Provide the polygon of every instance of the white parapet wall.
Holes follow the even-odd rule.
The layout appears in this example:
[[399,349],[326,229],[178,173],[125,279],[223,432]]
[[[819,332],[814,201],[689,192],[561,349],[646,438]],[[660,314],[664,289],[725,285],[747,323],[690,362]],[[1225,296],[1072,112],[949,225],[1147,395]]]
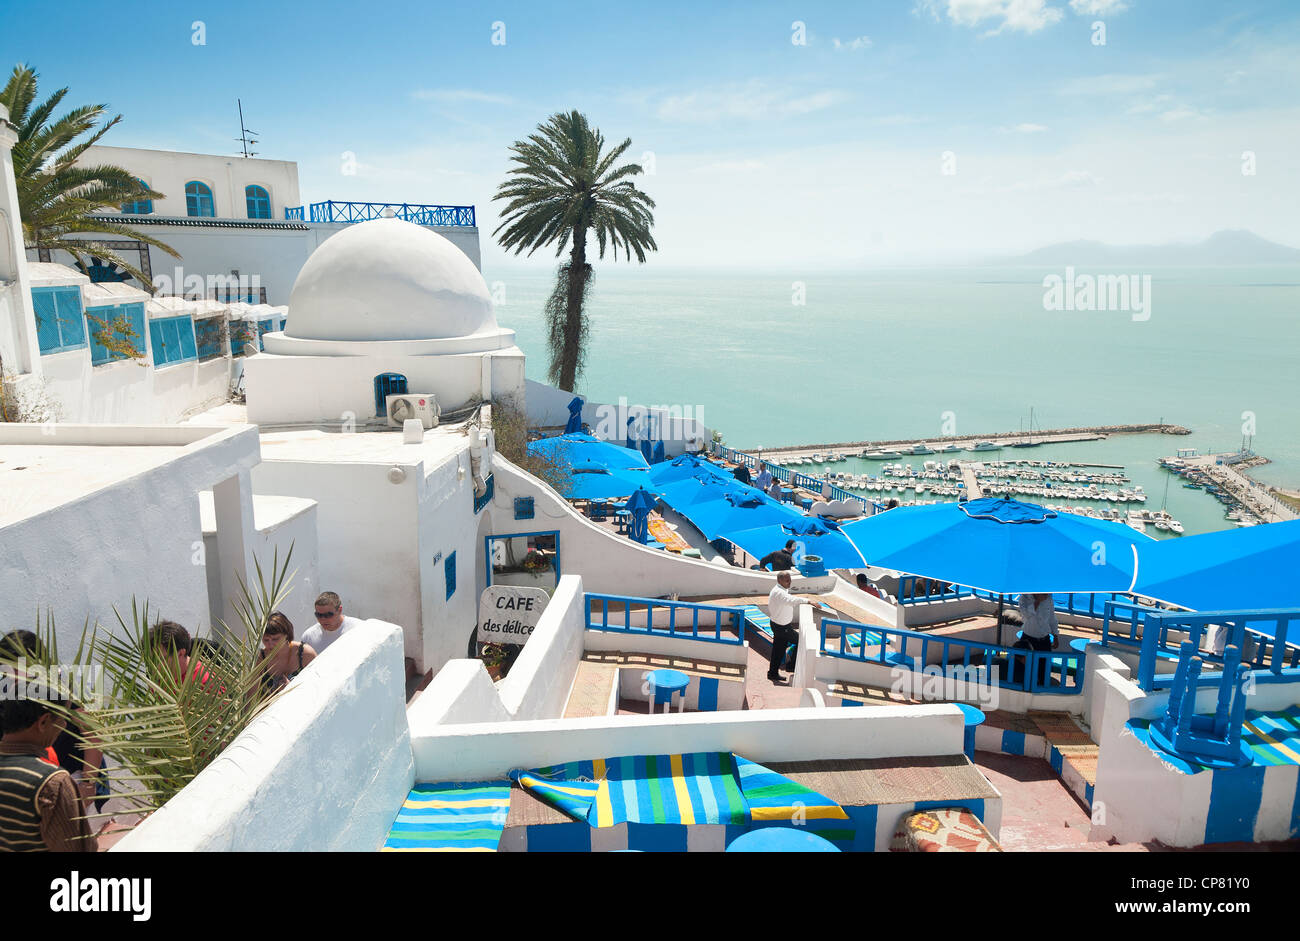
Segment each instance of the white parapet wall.
[[402,631],[395,625],[371,619],[330,646],[191,783],[114,847],[113,851],[375,851],[381,846],[415,778],[406,713]]
[[[1104,840],[1114,837],[1122,842],[1158,841],[1168,846],[1190,847],[1219,842],[1257,842],[1293,839],[1300,835],[1295,820],[1300,764],[1197,770],[1143,742],[1129,720],[1152,720],[1162,716],[1168,707],[1169,691],[1145,692],[1118,669],[1099,669],[1094,676],[1093,736],[1100,746],[1093,802],[1094,825],[1089,839]],[[1300,683],[1258,684],[1250,697],[1250,708],[1262,711],[1280,710],[1300,701]],[[1218,688],[1203,688],[1197,693],[1197,713],[1213,713]]]
[[584,648],[585,623],[583,581],[576,575],[562,576],[537,625],[499,689],[502,703],[510,716],[517,720],[550,718],[562,715]]
[[502,779],[512,770],[600,757],[730,751],[760,763],[836,759],[905,757],[962,754],[965,722],[958,707],[948,704],[889,706],[863,710],[804,708],[739,712],[605,717],[455,725],[427,725],[412,715],[411,732],[417,781],[433,782]]

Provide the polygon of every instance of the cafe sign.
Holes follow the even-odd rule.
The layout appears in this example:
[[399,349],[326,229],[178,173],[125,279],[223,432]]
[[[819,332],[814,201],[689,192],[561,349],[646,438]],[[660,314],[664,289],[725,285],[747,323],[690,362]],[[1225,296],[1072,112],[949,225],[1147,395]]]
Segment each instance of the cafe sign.
[[528,640],[549,600],[549,594],[544,590],[539,588],[505,585],[492,585],[481,594],[479,613],[478,640],[483,643],[522,645]]

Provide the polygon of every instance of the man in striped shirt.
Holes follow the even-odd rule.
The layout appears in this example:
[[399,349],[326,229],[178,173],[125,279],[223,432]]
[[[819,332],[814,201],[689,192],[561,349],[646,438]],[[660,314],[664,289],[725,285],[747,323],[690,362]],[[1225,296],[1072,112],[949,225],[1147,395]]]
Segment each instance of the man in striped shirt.
[[64,727],[64,719],[38,699],[6,699],[0,704],[0,852],[57,852],[96,851],[97,844],[83,813],[77,789],[68,771],[48,762],[44,756]]

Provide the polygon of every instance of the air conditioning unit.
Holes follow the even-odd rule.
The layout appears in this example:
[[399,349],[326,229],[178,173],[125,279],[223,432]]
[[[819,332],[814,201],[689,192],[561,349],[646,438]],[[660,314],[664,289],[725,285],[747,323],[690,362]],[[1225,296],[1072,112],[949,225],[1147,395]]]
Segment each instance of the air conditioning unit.
[[404,393],[385,396],[388,426],[401,428],[406,419],[420,419],[424,428],[432,428],[438,425],[440,417],[440,409],[433,394]]

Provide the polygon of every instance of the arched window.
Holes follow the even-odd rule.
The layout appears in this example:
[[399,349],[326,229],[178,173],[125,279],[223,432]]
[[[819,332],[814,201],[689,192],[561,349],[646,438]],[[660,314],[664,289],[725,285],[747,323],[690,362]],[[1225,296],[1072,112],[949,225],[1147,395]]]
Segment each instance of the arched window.
[[[151,214],[153,210],[152,199],[144,199],[122,204],[121,209],[124,214]],[[143,187],[148,188],[148,186],[143,180],[137,179],[137,181]]]
[[266,189],[257,185],[250,185],[245,188],[247,207],[247,217],[251,219],[272,219],[270,196]]
[[192,181],[187,183],[185,187],[187,215],[191,217],[215,217],[213,197],[210,188],[202,182]]

